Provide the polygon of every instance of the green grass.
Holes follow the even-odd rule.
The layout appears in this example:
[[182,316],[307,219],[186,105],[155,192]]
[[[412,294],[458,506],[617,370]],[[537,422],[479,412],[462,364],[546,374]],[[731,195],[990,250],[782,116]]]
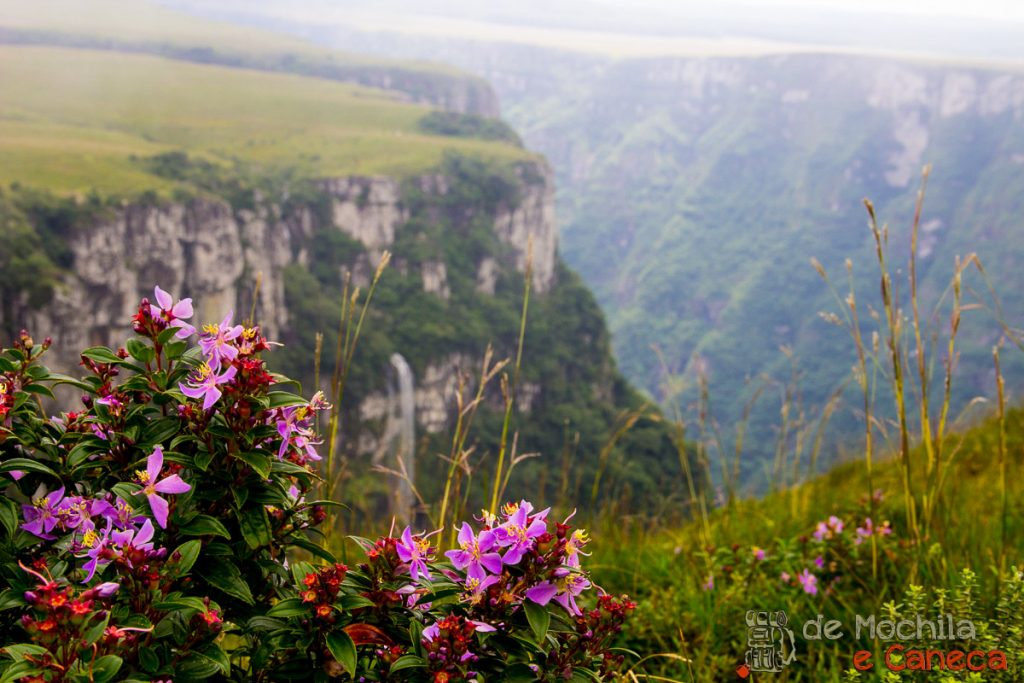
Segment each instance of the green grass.
[[[744,615],[747,609],[784,609],[799,624],[819,613],[852,625],[856,614],[884,614],[888,602],[902,604],[904,612],[927,611],[943,590],[953,597],[964,583],[963,569],[973,570],[982,589],[970,617],[1008,647],[993,605],[1007,585],[1008,568],[1024,566],[1024,550],[1020,543],[1024,529],[1024,481],[1011,475],[1007,488],[1009,499],[1006,558],[1000,586],[1000,520],[998,448],[998,422],[992,418],[948,437],[947,447],[954,457],[935,523],[917,548],[910,537],[901,503],[901,471],[895,457],[874,462],[874,487],[886,493],[875,511],[875,522],[891,521],[894,534],[879,541],[878,576],[872,577],[869,543],[850,547],[853,531],[869,513],[866,501],[870,490],[863,460],[842,463],[804,485],[756,499],[742,500],[712,513],[708,530],[695,523],[672,529],[619,517],[598,522],[593,533],[594,580],[611,593],[626,591],[640,602],[639,612],[625,634],[625,644],[643,652],[671,652],[693,660],[689,665],[672,659],[653,663],[646,671],[689,681],[731,681],[746,649]],[[850,666],[852,652],[860,647],[878,652],[878,643],[858,642],[849,635],[837,645],[804,642],[797,632],[799,660],[778,680],[826,682],[843,680],[839,671]],[[831,592],[811,596],[779,579],[781,570],[794,574],[806,566],[823,577],[831,572],[814,568],[813,559],[820,553],[842,579]],[[1007,414],[1008,471],[1017,473],[1024,462],[1024,408]],[[816,524],[834,514],[845,520],[846,543],[819,545],[811,538]],[[914,605],[906,594],[912,585],[924,587],[924,605]],[[920,473],[926,456],[920,447],[913,451],[912,464]],[[764,563],[751,559],[755,546],[767,551]],[[702,585],[710,573],[715,575],[715,590],[705,591]],[[1019,680],[1017,670],[1008,677],[976,680]],[[893,681],[933,679],[904,677]],[[856,680],[884,680],[873,676]],[[954,614],[961,607],[947,607]]]
[[170,183],[148,174],[131,159],[173,149],[225,162],[237,160],[269,168],[294,168],[310,178],[350,174],[411,174],[437,166],[446,150],[510,160],[526,158],[528,154],[514,146],[488,141],[435,136],[422,133],[416,124],[430,110],[403,102],[383,91],[308,77],[187,63],[151,56],[74,49],[0,46],[0,157],[0,182],[18,181],[62,192],[98,191],[125,195],[148,189],[167,191]]
[[167,8],[145,0],[90,0],[86,2],[75,0],[0,0],[0,26],[11,29],[50,32],[67,36],[88,37],[129,44],[159,44],[177,47],[209,48],[241,56],[280,54],[289,54],[336,64],[363,65],[395,65],[429,74],[463,75],[456,70],[442,64],[402,62],[370,57],[326,49],[286,35],[234,24],[199,18]]

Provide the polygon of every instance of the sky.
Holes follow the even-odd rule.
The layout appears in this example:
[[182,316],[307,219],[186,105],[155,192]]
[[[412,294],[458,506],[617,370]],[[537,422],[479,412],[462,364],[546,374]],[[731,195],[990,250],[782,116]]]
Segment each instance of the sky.
[[[1007,20],[1024,23],[1024,1],[1020,0],[738,0],[731,4],[762,8],[786,7],[817,10],[836,10],[866,13],[881,13],[917,16],[933,16],[966,17],[982,19]],[[713,3],[689,0],[598,0],[603,4],[625,7],[649,7],[671,12],[683,6],[708,5]]]

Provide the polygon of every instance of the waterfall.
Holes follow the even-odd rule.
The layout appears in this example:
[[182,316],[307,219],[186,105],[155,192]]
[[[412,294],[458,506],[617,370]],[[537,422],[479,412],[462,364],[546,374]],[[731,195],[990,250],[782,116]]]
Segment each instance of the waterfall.
[[[390,358],[390,363],[393,373],[389,373],[388,391],[389,399],[388,422],[386,432],[390,437],[387,468],[400,471],[398,462],[400,458],[410,480],[415,481],[415,446],[414,442],[415,410],[413,374],[404,357],[395,352]],[[415,498],[410,484],[402,478],[391,476],[392,489],[389,498],[391,513],[400,523],[412,523],[415,518]]]

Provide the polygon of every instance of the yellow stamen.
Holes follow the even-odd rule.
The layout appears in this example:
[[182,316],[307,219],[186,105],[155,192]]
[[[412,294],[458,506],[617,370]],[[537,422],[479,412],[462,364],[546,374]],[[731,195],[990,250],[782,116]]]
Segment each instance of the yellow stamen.
[[137,480],[140,484],[145,485],[149,484],[150,479],[147,471],[143,470],[136,470],[135,474]]
[[88,530],[84,535],[82,540],[82,544],[84,547],[91,548],[94,546],[99,537],[93,530]]
[[214,324],[207,324],[203,326],[203,331],[208,334],[213,335],[217,335],[219,332],[219,326]]

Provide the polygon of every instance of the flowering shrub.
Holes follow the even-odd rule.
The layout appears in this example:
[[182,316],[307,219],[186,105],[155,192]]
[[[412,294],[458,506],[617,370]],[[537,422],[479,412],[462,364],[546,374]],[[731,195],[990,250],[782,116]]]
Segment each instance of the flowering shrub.
[[[177,301],[157,287],[154,304],[144,299],[131,323],[136,335],[122,349],[89,348],[80,355],[88,375],[82,380],[51,373],[40,362],[51,342],[36,343],[24,332],[11,348],[0,350],[0,522],[0,681],[186,681],[208,679],[247,681],[313,680],[420,681],[597,679],[621,669],[624,659],[608,645],[635,604],[606,594],[584,604],[581,598],[592,586],[580,562],[588,536],[524,501],[460,526],[457,548],[441,554],[433,535],[406,529],[397,537],[358,540],[366,559],[350,569],[321,547],[318,529],[331,502],[312,499],[318,483],[316,416],[329,406],[320,393],[308,401],[284,389],[292,382],[268,371],[260,355],[270,347],[258,328],[232,324],[231,314],[218,324],[193,329],[191,300]],[[47,417],[41,399],[60,383],[82,391],[82,409]]]

